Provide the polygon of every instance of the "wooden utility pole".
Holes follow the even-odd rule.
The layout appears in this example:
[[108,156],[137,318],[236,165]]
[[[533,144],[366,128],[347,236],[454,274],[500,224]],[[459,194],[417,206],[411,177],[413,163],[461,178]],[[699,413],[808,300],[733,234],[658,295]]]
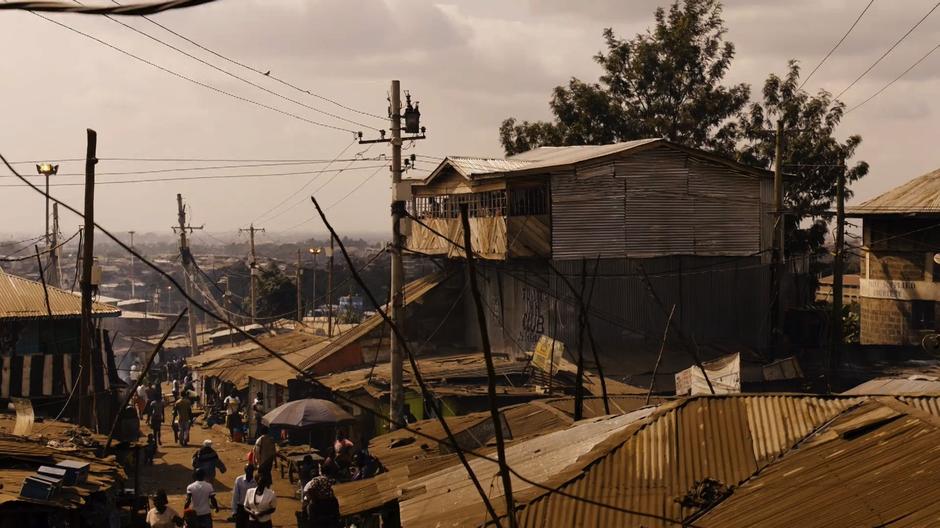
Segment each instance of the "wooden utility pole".
[[94,248],[94,196],[97,134],[93,129],[87,129],[84,200],[84,237],[82,255],[82,270],[80,286],[81,294],[81,315],[78,396],[78,421],[81,426],[92,428],[91,418],[94,414],[89,401],[89,388],[91,377],[91,364],[94,330],[92,326],[92,272]]
[[[506,510],[510,528],[517,527],[512,488],[512,480],[506,458],[502,426],[503,422],[499,409],[496,391],[496,374],[489,339],[485,313],[477,281],[471,238],[468,205],[460,203],[460,210],[463,233],[463,242],[465,253],[467,278],[476,308],[476,315],[481,335],[481,341],[487,374],[488,382],[488,393],[491,419],[493,424],[498,460],[506,505]],[[583,354],[579,354],[581,358],[579,362],[579,372],[583,373]]]
[[332,337],[333,331],[333,281],[334,259],[334,242],[331,237],[328,258],[328,270],[327,299],[328,319],[327,323],[328,329],[328,337]]
[[[400,80],[391,80],[389,99],[389,112],[391,139],[385,138],[385,131],[380,131],[381,139],[360,140],[360,144],[371,143],[391,143],[392,159],[390,169],[392,180],[392,196],[391,213],[392,217],[391,266],[390,301],[388,312],[389,318],[393,325],[404,329],[403,289],[404,275],[401,249],[404,242],[401,227],[401,221],[406,215],[405,204],[410,192],[402,187],[402,122],[404,117],[404,128],[406,133],[411,134],[404,139],[411,141],[425,139],[424,128],[420,126],[420,113],[416,103],[412,107],[410,94],[406,93],[406,108],[403,116],[402,111]],[[392,425],[402,423],[404,407],[403,366],[403,354],[398,334],[393,332],[390,338],[390,416]]]
[[255,232],[264,232],[265,228],[257,228],[251,223],[250,227],[245,229],[240,229],[240,232],[248,232],[250,241],[250,260],[249,264],[250,272],[250,303],[251,323],[255,325],[257,317],[257,263],[255,245]]
[[[191,233],[195,230],[202,229],[202,226],[196,227],[187,224],[185,208],[183,202],[181,194],[177,193],[178,213],[178,227],[174,227],[174,231],[178,231],[180,238],[179,246],[180,244],[181,263],[183,268],[184,282],[187,295],[192,298],[194,289],[190,277],[193,269],[192,262],[192,255],[188,246],[187,231]],[[191,355],[196,356],[199,352],[197,334],[197,322],[193,305],[191,301],[187,300],[188,312],[188,330],[190,341],[191,351]]]
[[[135,258],[132,254],[130,257],[130,271],[131,293],[132,298],[136,299],[135,288],[135,283],[134,264]],[[130,236],[130,245],[131,249],[135,249],[134,244],[134,239],[135,231],[132,230],[127,232]]]
[[783,321],[783,277],[785,253],[785,234],[783,207],[782,159],[783,141],[783,119],[778,119],[776,123],[774,164],[774,180],[773,193],[774,221],[772,255],[772,289],[770,293],[771,301],[771,345],[770,349],[772,359],[775,355],[782,342],[781,338]]
[[831,389],[832,381],[841,362],[841,350],[843,338],[842,312],[843,308],[843,262],[845,215],[844,207],[845,195],[845,167],[839,170],[837,185],[837,207],[836,228],[834,246],[833,273],[832,293],[833,297],[830,330],[830,345],[827,359],[828,383]]
[[303,322],[302,292],[302,274],[301,249],[297,248],[296,280],[296,297],[297,317],[297,321],[301,323]]
[[49,284],[55,287],[61,287],[61,271],[59,267],[59,251],[57,247],[58,243],[59,220],[58,217],[58,203],[53,203],[52,208],[52,212],[53,220],[49,243]]

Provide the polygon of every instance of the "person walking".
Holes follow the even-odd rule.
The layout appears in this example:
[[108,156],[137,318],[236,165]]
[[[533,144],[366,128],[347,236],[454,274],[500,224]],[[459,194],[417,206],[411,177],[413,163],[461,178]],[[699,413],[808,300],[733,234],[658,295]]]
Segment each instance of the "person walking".
[[257,484],[254,478],[254,466],[250,464],[246,464],[244,468],[244,474],[237,477],[235,480],[232,491],[232,504],[231,502],[232,515],[229,521],[234,521],[236,528],[248,528],[249,524],[249,516],[244,505],[247,492],[251,489],[255,488]]
[[189,438],[189,432],[192,420],[192,403],[184,392],[174,406],[174,411],[176,415],[178,427],[179,444],[184,447],[188,446]]
[[253,415],[254,430],[249,432],[256,438],[260,435],[260,431],[262,424],[262,419],[265,413],[264,401],[262,392],[257,392],[255,399],[253,400],[251,408]]
[[148,511],[146,518],[147,525],[151,528],[175,528],[182,525],[183,520],[177,512],[172,508],[168,506],[168,499],[165,490],[160,489],[153,495],[154,508]]
[[162,398],[158,398],[149,402],[149,422],[155,439],[158,446],[162,446],[161,430],[164,419],[164,406]]
[[255,464],[258,469],[258,478],[266,476],[270,479],[276,453],[276,445],[273,438],[269,434],[269,430],[266,425],[262,425],[260,429],[258,438],[253,449],[253,459]]
[[202,469],[208,482],[215,478],[217,468],[221,473],[225,473],[227,469],[225,465],[219,457],[217,452],[212,448],[212,439],[204,439],[202,447],[193,454],[192,461],[193,469]]
[[256,487],[247,491],[244,506],[249,516],[249,528],[272,528],[272,515],[276,511],[277,499],[275,492],[271,488],[271,480],[269,476],[260,476]]
[[338,475],[332,466],[321,466],[321,474],[311,479],[303,489],[302,508],[302,518],[308,526],[319,528],[341,528],[339,504],[333,491],[333,486]]
[[201,468],[194,471],[194,482],[189,485],[186,489],[186,500],[183,508],[188,510],[191,506],[195,516],[195,526],[190,528],[212,528],[212,508],[216,512],[220,511],[212,484],[206,481],[206,474]]

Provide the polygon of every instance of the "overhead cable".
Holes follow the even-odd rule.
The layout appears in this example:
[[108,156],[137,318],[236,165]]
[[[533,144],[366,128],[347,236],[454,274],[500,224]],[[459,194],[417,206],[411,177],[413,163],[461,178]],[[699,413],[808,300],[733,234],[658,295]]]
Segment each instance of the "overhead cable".
[[104,6],[77,6],[70,3],[50,1],[22,1],[12,0],[0,4],[0,10],[21,10],[35,12],[69,13],[93,15],[141,16],[155,14],[166,11],[187,8],[213,2],[217,0],[167,0],[160,2],[143,3],[130,5]]
[[896,77],[866,99],[850,108],[844,113],[846,115],[858,109],[885,91],[924,61],[938,49],[940,49],[940,43],[938,45],[932,48],[905,70]]
[[814,68],[806,78],[802,82],[797,89],[802,89],[802,88],[845,40],[854,29],[865,14],[875,1],[871,0],[861,12],[850,27],[833,47],[829,51]]
[[939,7],[940,7],[940,2],[937,2],[927,13],[904,34],[875,61],[834,98],[838,100],[860,80],[864,77],[901,43]]
[[34,15],[114,50],[136,60],[173,76],[219,94],[232,98],[236,100],[254,105],[306,123],[334,130],[351,133],[355,135],[357,131],[309,119],[291,112],[245,97],[227,91],[177,72],[134,54],[99,38],[72,27],[59,21],[34,12]]

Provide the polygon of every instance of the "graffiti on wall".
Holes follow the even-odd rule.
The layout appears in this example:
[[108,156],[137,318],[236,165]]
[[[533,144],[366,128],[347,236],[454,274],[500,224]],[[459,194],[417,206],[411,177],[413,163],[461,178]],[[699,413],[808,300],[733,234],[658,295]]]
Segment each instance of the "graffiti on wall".
[[522,300],[523,306],[521,324],[517,340],[521,346],[528,350],[532,350],[541,336],[547,333],[546,322],[547,295],[535,288],[528,286],[522,286]]

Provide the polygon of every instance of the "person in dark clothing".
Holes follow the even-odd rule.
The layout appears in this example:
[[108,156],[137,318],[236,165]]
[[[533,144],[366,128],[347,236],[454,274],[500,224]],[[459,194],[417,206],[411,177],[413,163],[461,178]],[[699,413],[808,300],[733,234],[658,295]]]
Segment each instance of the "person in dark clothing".
[[157,445],[162,445],[161,430],[164,417],[164,408],[162,399],[158,398],[150,401],[148,404],[149,418],[149,422],[152,429],[153,436],[155,437]]
[[332,490],[336,475],[331,467],[323,467],[319,476],[313,478],[304,488],[303,499],[303,517],[307,526],[319,528],[341,528],[339,504]]
[[195,452],[192,458],[192,464],[194,469],[201,469],[205,475],[207,481],[211,481],[215,477],[216,469],[224,473],[226,472],[226,467],[212,446],[211,440],[206,439],[200,449]]
[[315,476],[314,474],[317,468],[316,464],[311,455],[306,455],[298,465],[298,473],[300,481],[300,486],[302,490],[311,479]]
[[373,477],[385,471],[384,467],[379,460],[364,450],[360,450],[354,455],[353,460],[355,471],[352,480],[357,481]]

